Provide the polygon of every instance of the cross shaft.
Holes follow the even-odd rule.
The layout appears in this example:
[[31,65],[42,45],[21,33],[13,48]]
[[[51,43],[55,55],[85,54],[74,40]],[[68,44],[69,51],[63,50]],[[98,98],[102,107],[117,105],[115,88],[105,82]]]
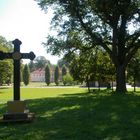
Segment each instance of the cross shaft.
[[14,65],[14,87],[13,85],[14,91],[14,100],[20,100],[20,60],[23,59],[28,59],[33,60],[35,58],[35,54],[33,52],[27,53],[20,53],[20,46],[22,43],[20,40],[16,39],[13,41],[12,42],[14,46],[14,52],[12,53],[5,53],[0,51],[0,60],[7,59],[13,59],[14,63],[13,65]]

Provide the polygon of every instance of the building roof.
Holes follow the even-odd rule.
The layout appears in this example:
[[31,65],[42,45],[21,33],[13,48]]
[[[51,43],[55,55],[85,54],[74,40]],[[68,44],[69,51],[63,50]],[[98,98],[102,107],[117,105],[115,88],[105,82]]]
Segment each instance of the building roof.
[[38,74],[36,75],[40,74],[38,75],[43,74],[45,74],[45,70],[40,68],[41,69],[36,70],[30,73],[33,74]]

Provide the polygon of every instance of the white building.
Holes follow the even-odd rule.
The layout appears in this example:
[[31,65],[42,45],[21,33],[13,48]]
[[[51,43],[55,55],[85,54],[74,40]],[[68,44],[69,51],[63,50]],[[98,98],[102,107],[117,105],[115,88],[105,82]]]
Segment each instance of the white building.
[[[43,69],[40,69],[36,70],[30,73],[30,81],[33,82],[45,82],[45,70]],[[51,67],[51,72],[50,70],[51,74],[50,81],[53,82],[54,82],[54,69],[55,68]],[[62,78],[61,77],[63,76],[60,75],[61,80]]]
[[44,69],[40,69],[36,70],[32,72],[31,72],[30,76],[30,80],[33,82],[45,82],[45,73]]

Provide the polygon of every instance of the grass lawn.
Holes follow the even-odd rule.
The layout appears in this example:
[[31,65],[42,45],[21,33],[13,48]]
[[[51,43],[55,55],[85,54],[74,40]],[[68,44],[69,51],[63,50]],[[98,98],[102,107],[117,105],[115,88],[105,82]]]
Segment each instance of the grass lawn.
[[[44,82],[30,82],[28,86],[26,87],[48,87],[46,83]],[[57,85],[54,83],[50,83],[49,87],[52,87]],[[60,81],[59,86],[63,86],[65,85],[61,82]],[[25,86],[23,82],[21,82],[21,86]],[[72,85],[76,87],[77,86],[79,85]]]
[[[87,90],[83,88],[28,88],[22,88],[21,91],[22,99],[27,99],[29,110],[37,115],[33,123],[28,123],[4,124],[0,124],[0,140],[139,140],[140,136],[140,93],[135,94],[131,93],[124,95],[119,95],[111,94],[108,90],[103,90],[99,92],[95,92],[91,94],[87,93]],[[6,106],[5,102],[12,98],[12,88],[8,89],[0,89],[0,98],[1,102],[0,107],[0,113],[1,117],[6,110]]]

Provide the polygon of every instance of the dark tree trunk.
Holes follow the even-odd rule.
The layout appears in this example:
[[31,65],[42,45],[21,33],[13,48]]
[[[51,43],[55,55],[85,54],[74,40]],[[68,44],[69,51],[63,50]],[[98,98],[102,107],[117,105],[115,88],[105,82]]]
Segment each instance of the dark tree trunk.
[[134,73],[134,92],[136,92],[136,77]]
[[89,94],[91,92],[90,89],[89,80],[87,83],[88,89]]
[[113,90],[113,81],[111,82],[112,86],[111,85],[112,88],[112,92]]
[[100,90],[100,85],[101,87],[100,83],[100,79],[98,82],[98,90]]
[[125,72],[125,66],[122,65],[118,65],[116,69],[116,92],[119,93],[125,93],[127,91],[126,86]]
[[88,89],[89,94],[91,91],[90,92],[90,87],[88,78],[87,77],[86,81]]

